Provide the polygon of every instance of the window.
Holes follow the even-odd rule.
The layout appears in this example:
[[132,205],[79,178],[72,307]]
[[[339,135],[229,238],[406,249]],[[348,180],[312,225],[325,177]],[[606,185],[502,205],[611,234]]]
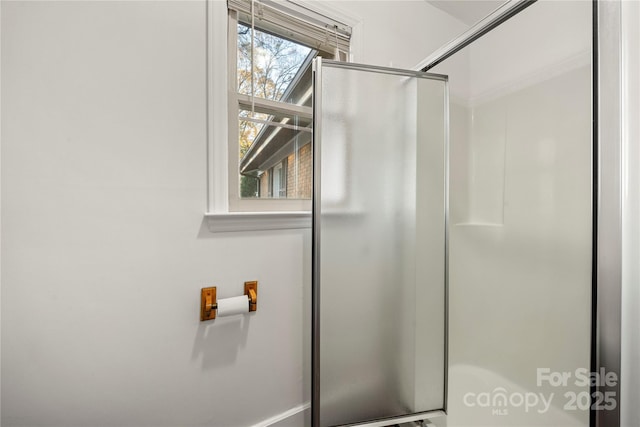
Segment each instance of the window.
[[268,211],[310,211],[312,190],[312,60],[317,56],[333,59],[347,60],[351,28],[289,1],[252,0],[228,0],[229,18],[229,145],[229,211],[261,212]]
[[269,196],[273,198],[287,198],[287,188],[286,177],[287,161],[283,160],[282,162],[270,169],[270,173],[271,181]]

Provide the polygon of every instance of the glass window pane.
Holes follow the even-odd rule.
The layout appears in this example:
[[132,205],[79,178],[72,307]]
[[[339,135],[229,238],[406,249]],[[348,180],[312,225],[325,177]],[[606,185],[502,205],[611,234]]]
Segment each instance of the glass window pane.
[[[238,93],[248,95],[253,93],[255,97],[274,100],[286,100],[297,104],[297,99],[291,97],[292,93],[298,89],[303,75],[310,72],[310,61],[317,52],[307,47],[285,39],[255,29],[253,68],[251,46],[252,30],[248,25],[238,24],[238,46],[237,63]],[[310,77],[305,84],[310,88]],[[306,89],[299,96],[305,95]]]
[[[237,65],[238,93],[246,97],[239,97],[239,162],[238,166],[240,194],[244,198],[272,198],[311,199],[311,171],[312,167],[311,130],[312,119],[310,109],[312,98],[312,77],[311,60],[320,52],[295,42],[257,29],[253,32],[249,25],[239,23],[238,27],[238,60]],[[254,36],[253,67],[251,47],[252,32]],[[253,94],[258,101],[247,98]],[[266,102],[262,99],[281,103]]]
[[309,199],[311,195],[312,152],[311,147],[311,118],[294,116],[285,114],[269,116],[256,114],[252,117],[249,111],[241,111],[239,119],[240,138],[239,153],[240,195],[245,198],[274,198]]

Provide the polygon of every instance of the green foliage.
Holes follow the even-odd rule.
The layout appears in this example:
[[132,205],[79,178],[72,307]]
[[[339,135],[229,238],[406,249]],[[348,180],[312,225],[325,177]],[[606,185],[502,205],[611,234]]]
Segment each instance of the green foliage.
[[242,175],[240,182],[240,197],[247,198],[258,197],[259,179],[255,177],[250,176],[246,176]]

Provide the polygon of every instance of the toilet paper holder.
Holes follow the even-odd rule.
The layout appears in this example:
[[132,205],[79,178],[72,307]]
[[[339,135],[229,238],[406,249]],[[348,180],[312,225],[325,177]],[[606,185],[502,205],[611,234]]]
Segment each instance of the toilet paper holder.
[[[201,288],[201,303],[200,320],[203,321],[215,319],[218,306],[217,301],[217,288],[214,287]],[[249,305],[249,312],[257,311],[257,293],[258,281],[248,281],[244,283],[244,295],[248,295]]]

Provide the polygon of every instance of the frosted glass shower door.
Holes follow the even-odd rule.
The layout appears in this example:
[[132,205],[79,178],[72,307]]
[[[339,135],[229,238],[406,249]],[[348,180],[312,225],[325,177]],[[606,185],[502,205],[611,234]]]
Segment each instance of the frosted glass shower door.
[[314,135],[314,165],[313,396],[312,413],[315,427],[336,426],[395,417],[407,420],[419,413],[441,410],[445,406],[446,298],[446,245],[447,85],[446,76],[318,60],[315,64]]

